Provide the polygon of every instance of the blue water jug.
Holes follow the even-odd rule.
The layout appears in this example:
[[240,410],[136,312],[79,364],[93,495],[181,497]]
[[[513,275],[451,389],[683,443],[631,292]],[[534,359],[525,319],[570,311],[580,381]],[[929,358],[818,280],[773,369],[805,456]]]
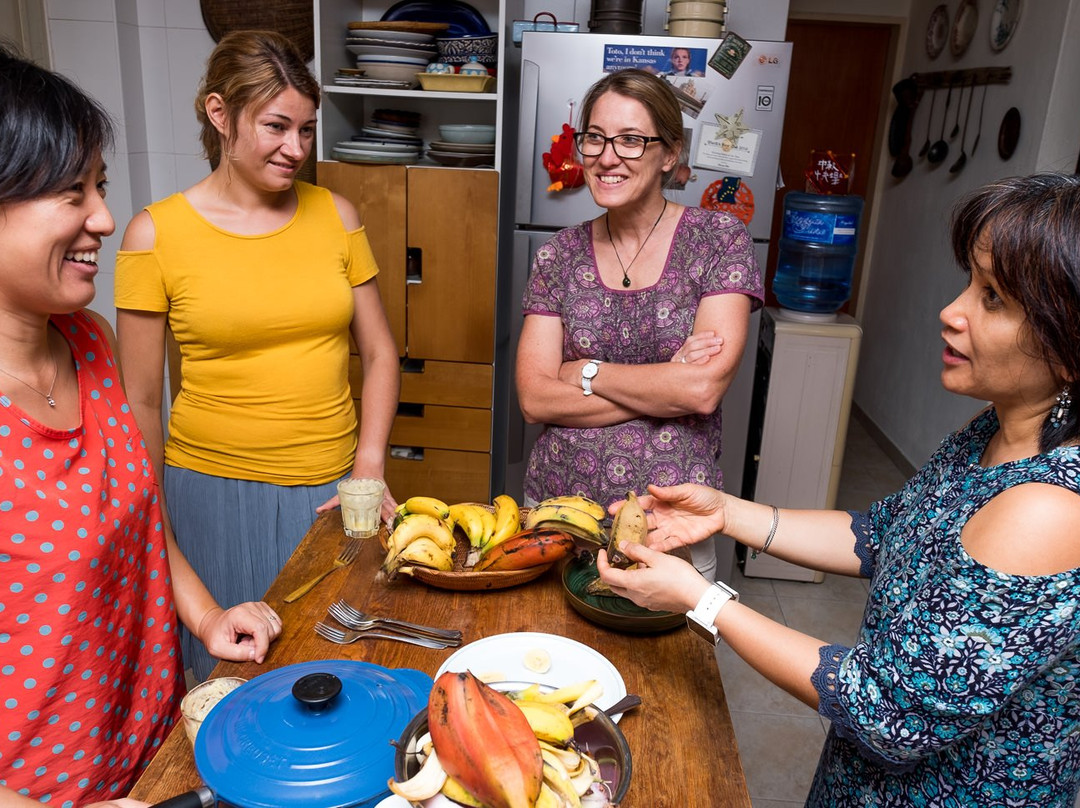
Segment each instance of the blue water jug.
[[818,314],[834,313],[849,299],[857,248],[859,222],[863,206],[863,198],[852,195],[819,195],[793,191],[785,195],[782,234],[779,244],[778,262],[772,290],[782,307],[796,311]]

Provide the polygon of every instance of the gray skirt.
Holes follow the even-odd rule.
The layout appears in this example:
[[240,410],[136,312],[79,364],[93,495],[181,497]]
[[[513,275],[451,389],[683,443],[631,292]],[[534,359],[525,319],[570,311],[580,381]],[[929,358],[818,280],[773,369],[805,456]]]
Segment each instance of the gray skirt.
[[[316,518],[315,509],[336,494],[336,481],[314,486],[287,486],[218,477],[167,465],[164,471],[165,502],[178,545],[195,571],[220,605],[226,608],[245,602],[260,600]],[[181,626],[185,667],[191,668],[199,681],[204,680],[216,664],[202,643]]]

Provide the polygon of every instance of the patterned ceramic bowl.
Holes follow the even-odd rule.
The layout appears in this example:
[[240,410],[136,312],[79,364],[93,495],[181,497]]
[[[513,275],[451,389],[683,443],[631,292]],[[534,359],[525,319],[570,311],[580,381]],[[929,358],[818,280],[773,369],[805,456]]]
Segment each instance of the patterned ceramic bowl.
[[439,61],[451,64],[465,64],[474,56],[478,62],[488,66],[495,65],[498,60],[497,46],[498,42],[498,36],[493,34],[484,36],[471,36],[437,39]]

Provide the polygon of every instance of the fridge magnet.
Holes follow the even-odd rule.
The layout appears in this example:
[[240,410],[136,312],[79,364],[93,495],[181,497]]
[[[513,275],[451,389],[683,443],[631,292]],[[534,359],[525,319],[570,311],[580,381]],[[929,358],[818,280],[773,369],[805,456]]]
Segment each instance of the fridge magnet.
[[562,130],[559,134],[552,137],[552,146],[550,151],[542,154],[542,163],[552,182],[547,188],[548,192],[554,193],[579,187],[584,185],[583,165],[575,160],[575,153],[573,141],[574,129],[568,124],[563,124]]
[[732,77],[751,49],[751,44],[733,32],[729,32],[722,41],[708,62],[709,66],[716,70],[728,79]]
[[693,118],[697,118],[709,97],[713,93],[715,86],[704,78],[670,75],[665,77],[668,82],[672,87],[678,100],[683,113]]
[[677,46],[669,49],[668,62],[659,73],[665,76],[677,76],[700,77],[705,76],[705,69],[708,58],[708,54],[706,49]]
[[606,74],[624,69],[635,68],[658,74],[670,65],[670,56],[671,48],[646,45],[628,44],[621,44],[617,45],[607,44],[604,49],[603,70]]
[[740,220],[744,225],[749,226],[754,214],[755,209],[753,193],[747,184],[742,182],[738,177],[725,177],[712,183],[707,187],[702,196],[700,207],[708,210],[728,212]]
[[749,177],[753,175],[762,132],[758,130],[745,130],[736,139],[727,135],[721,126],[706,123],[701,125],[701,135],[694,163],[696,167]]

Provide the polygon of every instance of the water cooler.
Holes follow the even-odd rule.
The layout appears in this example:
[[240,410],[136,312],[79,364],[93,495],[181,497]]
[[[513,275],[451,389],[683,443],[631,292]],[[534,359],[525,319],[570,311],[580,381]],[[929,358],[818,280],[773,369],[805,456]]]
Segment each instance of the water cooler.
[[[835,508],[846,438],[861,332],[859,324],[846,314],[822,315],[767,307],[761,319],[742,487],[742,497],[783,508]],[[755,559],[746,554],[743,570],[744,575],[821,583],[824,574],[760,554]]]

